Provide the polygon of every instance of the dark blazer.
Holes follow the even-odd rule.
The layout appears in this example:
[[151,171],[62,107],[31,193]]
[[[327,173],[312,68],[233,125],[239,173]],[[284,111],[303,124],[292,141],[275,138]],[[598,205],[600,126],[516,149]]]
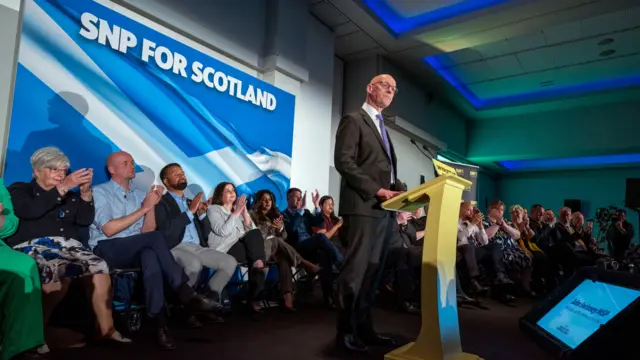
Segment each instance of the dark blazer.
[[[186,212],[181,211],[176,201],[168,191],[162,197],[160,201],[155,207],[155,213],[157,228],[163,235],[169,249],[171,249],[181,243],[185,233],[186,227],[191,221]],[[207,239],[208,235],[211,230],[209,222],[206,216],[201,222],[196,214],[193,219],[199,238],[201,247],[207,247]]]
[[90,226],[94,219],[95,213],[94,201],[89,202],[83,201],[78,192],[69,191],[63,198],[55,188],[45,192],[34,180],[29,183],[18,182],[11,185],[8,189],[10,193],[16,216],[20,219],[18,229],[14,235],[5,240],[11,247],[26,241],[42,237],[48,237],[59,236],[80,241],[83,240],[78,231],[79,227]]
[[[389,136],[391,159],[387,154],[382,138],[374,123],[377,119],[372,119],[362,108],[359,112],[346,115],[341,120],[337,131],[334,158],[335,167],[342,177],[341,182],[339,215],[358,215],[376,217],[382,217],[386,213],[380,206],[380,202],[376,196],[376,192],[381,188],[393,190],[390,177],[392,166],[396,175],[395,184],[402,184],[397,178],[397,160],[392,142]],[[395,189],[401,190],[399,186]]]
[[299,234],[298,229],[301,225],[305,227],[309,236],[310,237],[314,235],[310,225],[314,223],[314,215],[307,209],[304,210],[302,215],[293,215],[285,208],[281,213],[283,217],[283,222],[287,233],[287,237],[286,242],[294,246],[299,242]]

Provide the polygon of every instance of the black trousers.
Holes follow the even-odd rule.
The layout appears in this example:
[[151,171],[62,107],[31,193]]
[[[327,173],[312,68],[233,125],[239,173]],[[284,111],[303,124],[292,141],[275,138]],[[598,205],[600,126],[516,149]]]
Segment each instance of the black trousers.
[[155,317],[161,314],[165,304],[164,280],[175,290],[179,290],[182,285],[187,283],[187,278],[179,264],[175,260],[167,246],[163,235],[158,231],[145,233],[123,238],[118,238],[100,241],[94,249],[94,253],[106,261],[110,267],[119,268],[128,268],[141,267],[143,282],[148,316]]
[[317,234],[305,240],[300,241],[296,244],[296,248],[303,258],[319,264],[321,269],[318,274],[324,299],[333,298],[333,289],[334,277],[333,266],[339,269],[342,265],[344,258],[336,246],[323,234]]
[[538,251],[532,251],[532,258],[533,270],[532,277],[535,284],[540,284],[542,279],[544,282],[544,289],[541,285],[537,285],[542,291],[549,292],[555,288],[556,284],[556,272],[555,267],[551,260],[547,255],[542,252]]
[[416,284],[419,281],[421,268],[421,254],[414,248],[394,247],[389,249],[384,269],[397,271],[395,281],[397,295],[399,301],[411,301],[415,300]]
[[253,264],[258,260],[262,260],[266,267],[266,257],[264,247],[264,240],[261,233],[257,228],[249,231],[241,238],[228,250],[227,254],[233,256],[239,264],[247,264],[249,271],[249,280],[250,298],[254,300],[260,300],[265,284],[265,272],[261,269],[253,268]]
[[495,276],[499,273],[504,273],[505,269],[503,259],[501,248],[499,244],[494,242],[483,246],[477,247],[472,243],[461,245],[457,247],[457,258],[463,260],[468,274],[470,278],[476,278],[479,274],[478,264],[481,263],[487,267],[487,270],[492,272],[491,276]]
[[336,281],[338,315],[337,328],[338,334],[349,334],[366,337],[374,334],[371,309],[384,265],[390,241],[394,231],[395,214],[390,212],[381,218],[352,215],[344,216],[344,237],[347,247],[343,267]]

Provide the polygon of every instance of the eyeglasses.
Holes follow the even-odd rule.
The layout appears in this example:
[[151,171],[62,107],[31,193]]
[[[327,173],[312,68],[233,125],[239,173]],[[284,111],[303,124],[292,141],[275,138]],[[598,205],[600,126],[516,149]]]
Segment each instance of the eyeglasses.
[[48,169],[50,172],[55,173],[62,174],[66,174],[68,170],[68,168],[45,168]]
[[393,86],[388,83],[384,81],[380,82],[372,84],[373,85],[379,85],[385,90],[390,90],[396,94],[398,93],[399,89],[395,86]]

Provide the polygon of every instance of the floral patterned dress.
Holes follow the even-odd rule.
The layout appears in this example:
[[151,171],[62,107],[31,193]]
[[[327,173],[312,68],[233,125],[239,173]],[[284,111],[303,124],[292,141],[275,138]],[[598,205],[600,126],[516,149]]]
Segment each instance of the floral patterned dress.
[[[501,227],[492,238],[488,239],[490,243],[495,242],[500,243],[502,250],[503,260],[507,270],[520,272],[525,269],[531,267],[532,262],[531,257],[526,254],[511,237],[510,235],[505,232]],[[484,218],[483,223],[485,230],[494,224],[487,218]],[[514,224],[509,221],[506,222],[509,226],[514,227]]]

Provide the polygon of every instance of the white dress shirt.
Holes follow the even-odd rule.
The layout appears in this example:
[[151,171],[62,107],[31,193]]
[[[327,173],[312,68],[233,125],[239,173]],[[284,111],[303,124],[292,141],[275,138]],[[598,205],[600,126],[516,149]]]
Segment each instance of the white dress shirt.
[[[379,121],[377,117],[377,115],[382,114],[374,108],[369,104],[365,102],[362,107],[362,108],[369,116],[373,122],[381,137],[383,137],[382,132]],[[393,174],[391,176],[391,184],[395,183],[395,180]],[[390,141],[389,133],[387,131],[387,137],[390,144],[391,139]],[[398,169],[394,169],[395,172]],[[390,165],[393,166],[393,164]]]
[[363,110],[369,115],[380,135],[382,136],[382,133],[377,115],[382,114],[374,108],[369,104],[365,102],[362,107]]
[[457,246],[469,244],[469,239],[473,240],[475,246],[483,246],[488,244],[488,237],[485,230],[481,229],[477,226],[473,224],[468,221],[459,220],[458,225],[457,242]]

